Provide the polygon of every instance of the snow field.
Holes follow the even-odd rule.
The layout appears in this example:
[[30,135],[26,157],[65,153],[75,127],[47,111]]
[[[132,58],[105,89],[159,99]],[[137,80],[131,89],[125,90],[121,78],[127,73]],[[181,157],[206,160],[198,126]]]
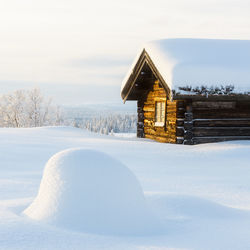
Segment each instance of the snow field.
[[[144,139],[120,138],[89,133],[80,129],[65,127],[47,127],[45,128],[19,129],[0,129],[0,248],[5,250],[12,249],[103,249],[158,249],[237,250],[248,250],[250,245],[250,184],[249,180],[250,172],[250,141],[238,141],[190,146],[163,144]],[[50,157],[62,150],[78,147],[101,151],[116,159],[129,168],[139,181],[143,191],[147,205],[163,226],[159,233],[143,234],[139,237],[133,231],[131,235],[110,233],[104,235],[94,232],[90,233],[85,229],[78,229],[70,225],[61,225],[43,220],[38,221],[23,215],[23,210],[30,206],[36,197],[43,174],[44,166]]]

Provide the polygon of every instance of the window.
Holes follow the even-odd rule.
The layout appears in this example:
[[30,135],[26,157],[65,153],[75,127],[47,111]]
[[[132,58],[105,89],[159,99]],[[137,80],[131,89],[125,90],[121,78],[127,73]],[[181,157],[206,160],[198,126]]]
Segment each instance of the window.
[[165,102],[156,102],[155,105],[155,126],[164,126],[165,122],[165,106],[166,106]]

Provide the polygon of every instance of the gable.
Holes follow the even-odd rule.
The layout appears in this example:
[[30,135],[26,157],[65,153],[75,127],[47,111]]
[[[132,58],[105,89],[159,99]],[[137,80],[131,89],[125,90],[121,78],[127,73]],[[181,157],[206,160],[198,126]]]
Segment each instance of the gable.
[[170,94],[170,90],[168,86],[161,75],[148,54],[145,50],[143,50],[133,67],[132,71],[124,82],[122,86],[121,93],[122,98],[124,101],[129,100],[137,100],[146,95],[150,91],[153,86],[155,81],[158,80],[169,96]]

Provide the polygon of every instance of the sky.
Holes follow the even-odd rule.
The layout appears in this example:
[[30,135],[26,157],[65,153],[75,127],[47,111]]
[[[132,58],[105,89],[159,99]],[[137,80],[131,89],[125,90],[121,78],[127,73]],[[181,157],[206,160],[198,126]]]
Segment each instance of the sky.
[[97,0],[86,1],[82,0],[0,0],[0,94],[4,94],[17,89],[40,87],[45,94],[53,97],[54,101],[61,105],[80,105],[86,103],[113,103],[122,102],[120,96],[120,88],[122,80],[126,74],[134,58],[144,43],[152,40],[168,38],[188,38],[250,39],[250,0],[209,0],[203,1],[199,0],[142,0],[107,0],[103,1]]

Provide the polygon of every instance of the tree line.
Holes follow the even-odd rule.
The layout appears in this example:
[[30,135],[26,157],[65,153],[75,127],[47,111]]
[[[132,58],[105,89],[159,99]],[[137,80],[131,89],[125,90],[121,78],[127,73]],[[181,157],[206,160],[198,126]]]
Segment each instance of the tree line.
[[34,88],[30,90],[17,90],[9,94],[0,95],[0,127],[18,127],[16,128],[27,127],[56,126],[61,125],[72,126],[88,130],[92,132],[105,134],[122,133],[136,133],[137,119],[136,114],[127,114],[120,111],[120,113],[110,111],[110,113],[104,112],[100,116],[100,110],[90,112],[84,108],[74,110],[74,108],[69,109],[63,109],[58,106],[53,104],[52,99],[44,96],[41,92],[39,88]]
[[52,104],[52,98],[45,98],[42,94],[39,88],[34,88],[30,90],[17,90],[12,93],[0,96],[0,127],[18,127],[16,128],[24,127],[36,127],[54,125],[60,125],[63,123],[62,114],[60,107]]
[[124,114],[126,115],[118,114],[114,114],[112,115],[95,117],[93,118],[87,118],[81,117],[83,118],[75,118],[74,122],[74,126],[77,127],[81,128],[86,129],[92,132],[104,134],[109,135],[107,134],[122,133],[134,133],[136,132],[137,122],[137,116],[134,114]]

